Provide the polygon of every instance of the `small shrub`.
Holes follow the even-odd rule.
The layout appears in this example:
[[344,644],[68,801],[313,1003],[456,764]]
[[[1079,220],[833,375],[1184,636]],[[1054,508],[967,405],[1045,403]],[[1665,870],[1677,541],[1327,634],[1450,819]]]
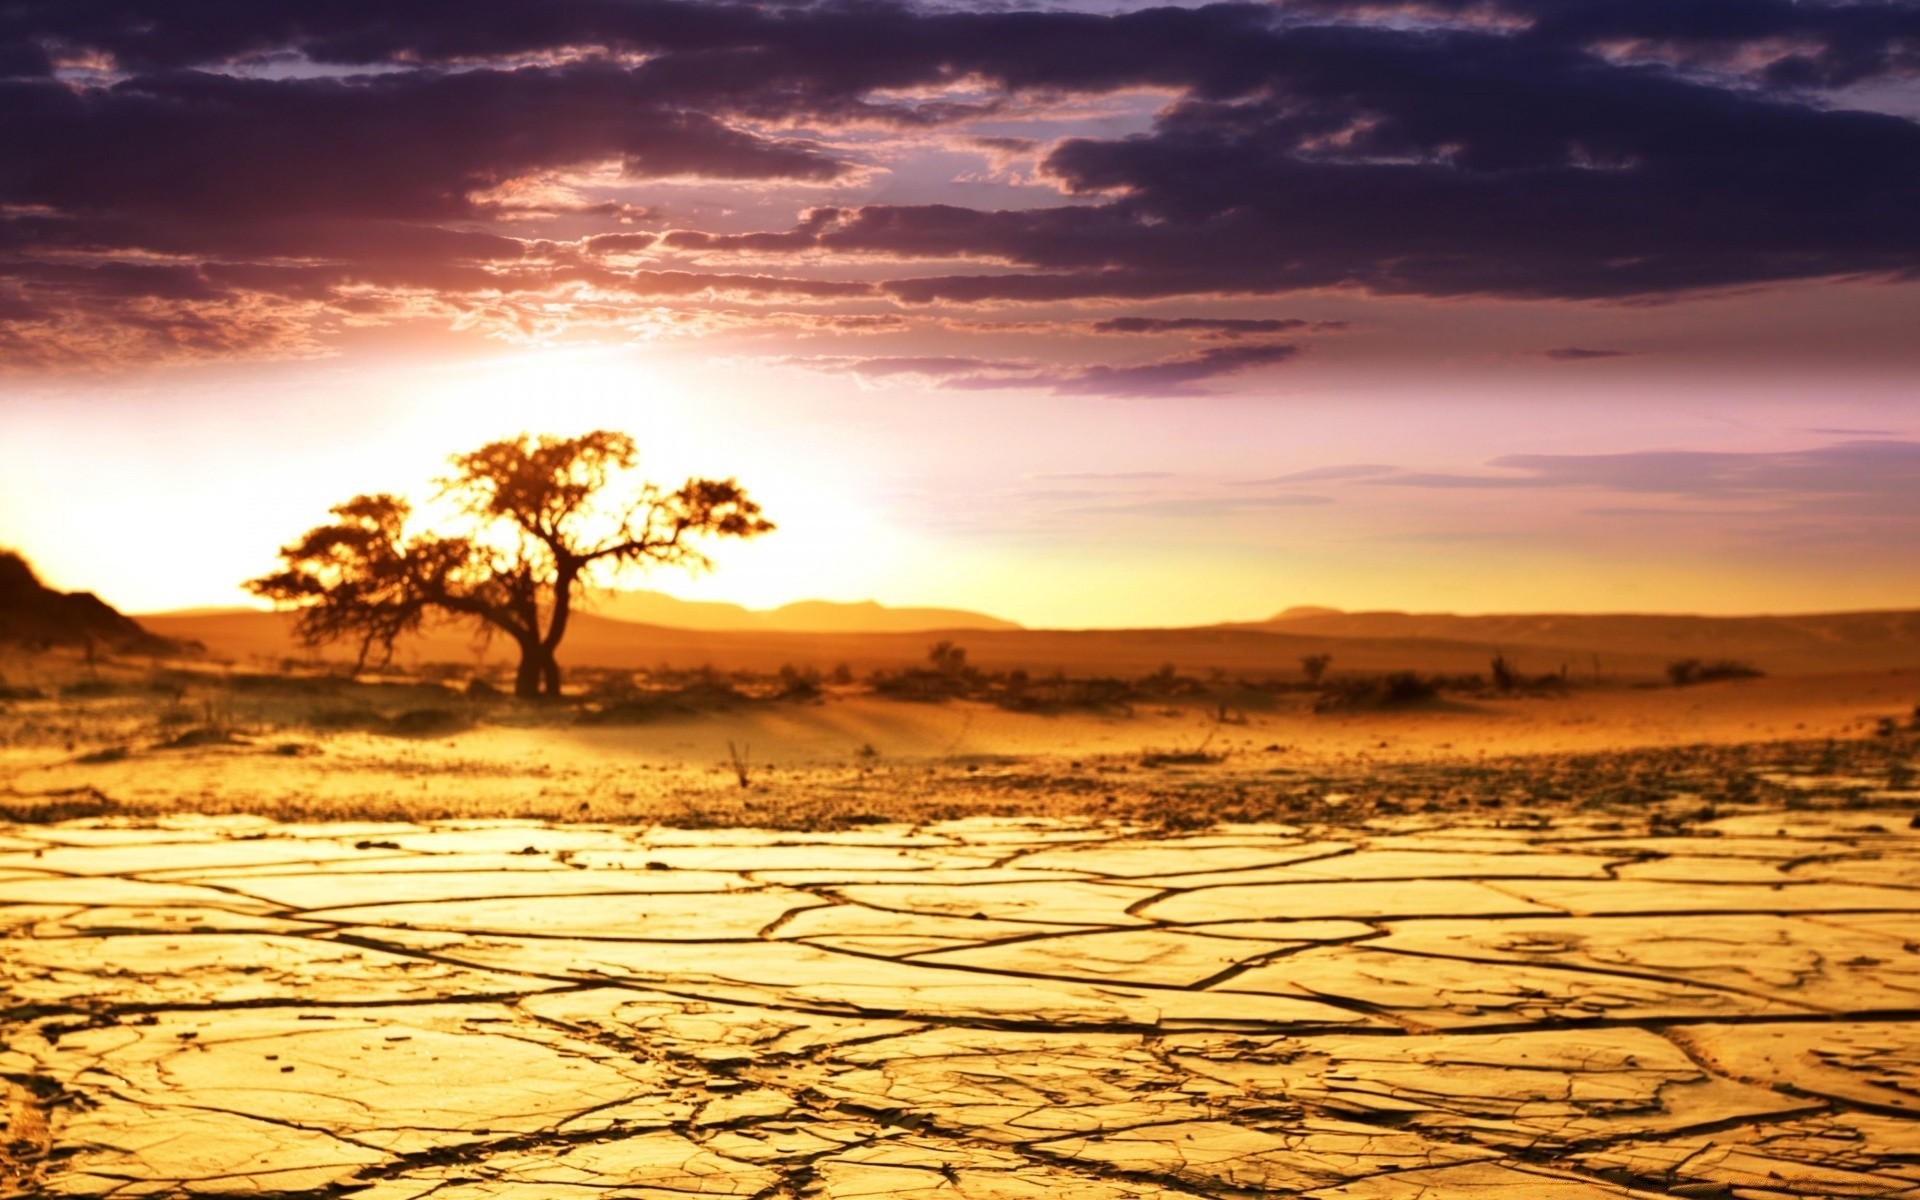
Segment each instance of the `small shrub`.
[[1394,708],[1410,707],[1435,700],[1439,693],[1437,682],[1412,671],[1398,671],[1381,676],[1342,679],[1327,686],[1314,706],[1316,712],[1338,711],[1343,709]]
[[810,701],[818,699],[823,693],[821,672],[812,667],[801,667],[786,663],[779,670],[775,698],[790,701]]
[[751,776],[750,744],[742,743],[738,746],[729,738],[727,745],[730,766],[740,788],[745,789],[750,788]]
[[1675,687],[1718,681],[1763,677],[1764,672],[1747,663],[1729,659],[1704,661],[1695,657],[1670,662],[1665,669],[1669,679]]
[[967,673],[967,653],[964,648],[948,640],[942,640],[929,647],[928,657],[932,668],[942,674],[950,676],[959,676]]
[[953,676],[924,668],[907,668],[896,672],[878,672],[870,678],[870,685],[876,693],[895,699],[927,703],[939,703],[953,698],[964,692],[964,681]]

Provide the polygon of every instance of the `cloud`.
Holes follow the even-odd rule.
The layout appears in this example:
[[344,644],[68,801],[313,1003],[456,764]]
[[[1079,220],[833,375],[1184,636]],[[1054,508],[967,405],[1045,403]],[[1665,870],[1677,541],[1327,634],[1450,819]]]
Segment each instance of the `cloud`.
[[1637,352],[1611,349],[1594,349],[1578,347],[1558,347],[1538,351],[1537,356],[1554,362],[1574,362],[1632,356]]
[[1905,3],[1795,3],[1790,0],[1746,0],[1734,5],[1705,0],[1607,0],[1603,3],[1567,3],[1562,0],[1443,0],[1398,3],[1352,0],[1289,0],[1292,9],[1378,18],[1386,14],[1477,16],[1493,24],[1510,23],[1516,36],[1538,44],[1590,49],[1626,61],[1650,61],[1737,74],[1759,83],[1809,88],[1842,86],[1873,78],[1920,74],[1920,11]]
[[1325,482],[1376,478],[1380,476],[1396,474],[1400,468],[1381,464],[1346,464],[1298,471],[1256,480],[1236,481],[1234,486],[1248,487],[1282,485],[1311,482]]
[[[312,351],[349,326],[420,320],[485,324],[484,313],[541,310],[545,321],[669,295],[696,302],[857,296],[911,307],[1260,296],[1333,288],[1388,295],[1618,300],[1828,277],[1920,278],[1920,122],[1830,101],[1829,89],[1920,79],[1920,4],[1743,0],[1299,0],[1087,11],[876,0],[552,0],[539,6],[342,3],[338,0],[20,1],[0,12],[0,320],[12,361],[111,346],[127,357]],[[928,130],[990,116],[1045,126],[1043,138],[974,137],[973,150],[1030,157],[1058,200],[1005,210],[944,203],[802,205],[805,188],[858,185]],[[1190,356],[1144,366],[1085,369],[1035,383],[1096,394],[1166,394],[1256,362]],[[743,190],[781,188],[805,214],[750,222],[656,205],[653,188],[681,179]],[[1093,331],[1241,342],[1305,329],[1282,321],[1126,316],[1093,322]],[[1049,116],[1061,100],[1122,93],[1166,98],[1144,130],[1094,133]]]
[[958,355],[885,356],[809,355],[780,357],[769,360],[775,366],[790,366],[823,373],[852,375],[864,380],[885,380],[901,377],[940,381],[961,378],[969,379],[1011,372],[1013,378],[1029,378],[1036,367],[1028,360],[998,360]]
[[1158,396],[1198,394],[1196,385],[1226,376],[1289,362],[1301,354],[1301,347],[1290,342],[1219,347],[1128,366],[1097,365],[1075,369],[1053,386],[1056,393],[1110,396]]
[[1087,329],[1097,334],[1136,335],[1188,334],[1211,340],[1231,340],[1308,329],[1315,331],[1336,331],[1347,327],[1347,322],[1333,321],[1313,322],[1297,318],[1253,319],[1219,318],[1165,318],[1134,316],[1102,319],[1089,323]]
[[1763,501],[1801,509],[1895,515],[1920,509],[1920,442],[1896,440],[1853,440],[1805,450],[1766,452],[1645,451],[1598,455],[1510,455],[1491,460],[1488,466],[1513,474],[1485,475],[1406,473],[1378,478],[1375,482],[1394,486],[1443,489],[1570,489],[1702,499]]
[[993,359],[965,356],[791,356],[770,360],[775,364],[825,372],[850,374],[868,381],[907,376],[932,381],[942,390],[969,391],[1038,389],[1056,394],[1127,398],[1205,395],[1200,383],[1291,360],[1301,351],[1296,344],[1227,345],[1125,366],[1103,365],[1051,366],[1020,359]]
[[1297,508],[1326,506],[1336,503],[1331,497],[1299,494],[1277,496],[1173,497],[1087,506],[1078,511],[1110,515],[1188,518],[1252,514]]

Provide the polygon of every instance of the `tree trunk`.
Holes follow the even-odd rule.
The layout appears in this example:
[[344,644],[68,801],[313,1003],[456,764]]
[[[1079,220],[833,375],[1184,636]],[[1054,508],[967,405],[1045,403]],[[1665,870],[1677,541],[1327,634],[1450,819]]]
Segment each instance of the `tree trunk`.
[[521,658],[516,673],[514,696],[524,699],[533,699],[540,695],[543,676],[542,669],[544,652],[538,641],[525,640],[520,643]]
[[554,549],[558,563],[554,586],[552,607],[547,631],[540,644],[542,680],[546,697],[558,699],[561,694],[561,678],[556,652],[569,624],[571,609],[571,590],[581,568],[556,545]]

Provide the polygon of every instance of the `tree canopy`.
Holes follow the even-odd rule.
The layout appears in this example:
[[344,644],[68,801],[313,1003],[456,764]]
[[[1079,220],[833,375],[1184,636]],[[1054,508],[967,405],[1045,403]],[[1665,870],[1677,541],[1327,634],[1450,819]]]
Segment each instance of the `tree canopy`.
[[449,531],[411,530],[413,506],[392,494],[359,495],[331,510],[334,522],[316,527],[279,551],[282,569],[247,583],[248,590],[298,613],[296,631],[309,646],[344,640],[357,643],[358,661],[390,659],[396,640],[432,619],[470,619],[481,633],[512,638],[521,652],[514,693],[523,697],[560,694],[561,676],[556,653],[586,585],[610,585],[634,570],[660,564],[706,570],[712,563],[700,547],[712,537],[752,538],[775,528],[734,479],[690,478],[674,491],[636,477],[639,453],[630,435],[602,430],[571,437],[521,435],[450,457],[451,471],[437,482],[457,519]]

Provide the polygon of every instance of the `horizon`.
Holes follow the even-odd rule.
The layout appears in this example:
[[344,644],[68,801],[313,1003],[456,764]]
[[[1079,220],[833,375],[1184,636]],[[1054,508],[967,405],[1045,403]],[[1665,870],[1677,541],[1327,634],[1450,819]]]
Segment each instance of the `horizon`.
[[1909,313],[1920,310],[1920,91],[1906,6],[1873,10],[1760,4],[1741,22],[1710,6],[1495,4],[1108,4],[1071,11],[981,3],[579,5],[567,0],[535,27],[483,6],[456,30],[416,13],[382,20],[296,5],[285,22],[233,5],[184,30],[164,13],[35,6],[0,36],[1,131],[21,167],[0,179],[0,532],[51,580],[138,613],[233,605],[283,546],[358,491],[426,497],[447,456],[516,433],[631,432],[649,478],[737,477],[779,529],[717,550],[712,574],[646,573],[626,586],[764,610],[807,599],[966,609],[1040,628],[1178,627],[1261,620],[1299,603],[1356,611],[1779,614],[1920,606],[1920,354]]
[[[1753,620],[1920,611],[1920,605],[1896,608],[1816,609],[1793,611],[1717,612],[1669,610],[1562,610],[1540,611],[1504,610],[1471,611],[1392,608],[1345,608],[1307,603],[1293,604],[1255,618],[1228,618],[1185,625],[1157,626],[1121,625],[1044,626],[1015,621],[1000,614],[945,605],[890,605],[871,598],[844,600],[804,597],[761,609],[724,599],[691,599],[652,588],[610,589],[619,595],[657,597],[674,603],[735,609],[748,616],[766,616],[797,607],[820,605],[848,608],[876,607],[885,611],[943,611],[1010,624],[1010,631],[1038,632],[1123,631],[1133,629],[1201,629],[1244,624],[1267,624],[1293,617],[1324,615],[1353,617],[1392,616],[1474,619],[1508,617],[1639,617],[1644,618]],[[134,610],[115,605],[110,597],[98,597],[134,619],[239,614],[271,614],[282,611],[266,604],[207,605],[157,610]],[[610,620],[647,624],[637,618],[610,616],[598,607],[613,599],[604,589],[593,589],[579,612]],[[984,627],[928,627],[927,633],[947,628],[962,632],[992,632]],[[85,588],[62,588],[42,576],[42,582],[60,591],[93,592]]]

